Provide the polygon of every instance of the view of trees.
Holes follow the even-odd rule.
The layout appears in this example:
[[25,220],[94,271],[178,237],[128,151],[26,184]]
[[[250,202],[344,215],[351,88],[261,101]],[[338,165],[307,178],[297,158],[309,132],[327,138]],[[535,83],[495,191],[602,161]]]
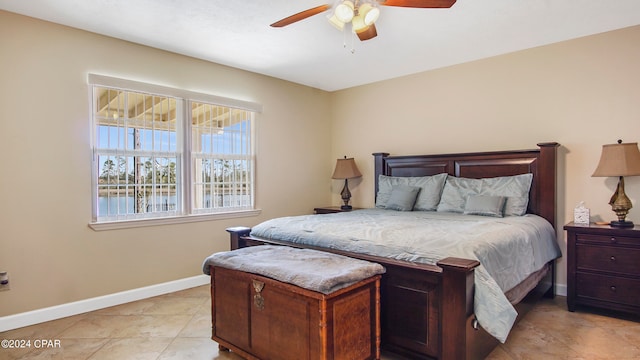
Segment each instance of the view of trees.
[[[110,158],[104,161],[99,178],[99,184],[112,185],[143,184],[151,186],[154,184],[160,185],[165,184],[176,184],[176,161],[169,161],[167,165],[163,165],[157,160],[153,161],[147,158],[142,163],[139,158],[134,158],[133,162],[137,166],[129,166],[130,170],[127,172],[127,159],[124,157],[117,157],[115,162]],[[202,159],[202,183],[211,183],[219,186],[233,179],[241,179],[246,178],[247,174],[246,168],[239,162],[235,162],[231,160],[215,159]],[[136,173],[136,169],[142,170]]]
[[[107,184],[111,185],[120,184],[147,184],[151,186],[153,184],[176,184],[176,164],[175,160],[163,159],[169,161],[167,165],[163,165],[157,160],[153,160],[148,158],[144,159],[135,156],[132,161],[135,166],[127,165],[127,159],[124,157],[117,157],[115,162],[110,158],[104,161],[99,178],[100,184]],[[129,166],[129,171],[126,170]]]
[[[117,192],[117,196],[121,196],[123,191],[136,199],[135,212],[140,213],[161,210],[166,210],[176,206],[172,204],[153,204],[152,197],[158,195],[168,196],[175,195],[177,189],[176,164],[175,159],[162,158],[158,159],[136,157],[130,158],[119,156],[107,158],[102,164],[99,180],[100,196],[108,196],[110,192]],[[246,193],[249,175],[246,162],[221,159],[201,159],[196,169],[197,176],[195,186],[200,189],[199,193],[201,197],[205,197],[209,200],[197,199],[197,203],[207,207],[212,206],[211,200],[217,202],[217,206],[222,206],[225,195],[230,200],[237,192]],[[215,192],[216,198],[212,197]]]

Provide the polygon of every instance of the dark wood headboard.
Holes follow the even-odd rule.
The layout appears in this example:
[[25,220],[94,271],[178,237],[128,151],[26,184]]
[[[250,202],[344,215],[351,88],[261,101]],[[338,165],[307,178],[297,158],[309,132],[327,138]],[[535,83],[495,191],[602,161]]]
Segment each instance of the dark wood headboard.
[[503,176],[510,176],[527,173],[532,173],[533,177],[527,213],[537,214],[548,220],[556,228],[556,158],[558,143],[552,142],[537,144],[538,149],[530,150],[503,151],[449,154],[401,156],[391,156],[387,153],[374,153],[375,161],[375,191],[377,195],[379,175],[396,176],[427,176],[442,173],[447,173],[453,176],[469,178],[487,178]]

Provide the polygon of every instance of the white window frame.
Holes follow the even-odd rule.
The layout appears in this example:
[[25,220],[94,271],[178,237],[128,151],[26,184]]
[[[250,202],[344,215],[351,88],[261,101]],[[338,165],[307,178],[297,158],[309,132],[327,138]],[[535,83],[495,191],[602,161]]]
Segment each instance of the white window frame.
[[[255,133],[256,115],[262,112],[262,105],[253,102],[227,98],[214,95],[106,76],[94,74],[88,74],[88,80],[90,97],[92,126],[91,128],[92,168],[92,217],[89,226],[96,231],[147,226],[171,224],[255,216],[260,214],[261,210],[255,207]],[[180,164],[178,185],[182,195],[178,200],[178,214],[174,216],[159,215],[132,219],[103,220],[99,221],[97,215],[98,197],[97,168],[96,135],[94,87],[101,87],[114,88],[127,91],[155,94],[171,97],[182,103],[176,107],[182,111],[182,119],[191,119],[191,102],[197,102],[217,105],[252,112],[253,116],[250,136],[251,140],[251,177],[250,181],[251,191],[251,209],[222,208],[211,211],[194,210],[192,205],[194,193],[191,167],[193,163],[191,136],[192,132],[191,121],[185,121],[181,129],[183,134],[179,141],[182,145],[178,151]]]

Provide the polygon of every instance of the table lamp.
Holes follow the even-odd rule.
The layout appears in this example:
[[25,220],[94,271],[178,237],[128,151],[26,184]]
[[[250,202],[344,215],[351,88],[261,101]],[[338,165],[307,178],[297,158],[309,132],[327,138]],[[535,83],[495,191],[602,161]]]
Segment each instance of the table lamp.
[[358,169],[355,162],[353,158],[347,158],[346,156],[342,159],[337,159],[336,167],[332,176],[332,179],[345,179],[344,186],[341,193],[341,197],[344,203],[341,207],[342,210],[351,210],[352,206],[349,203],[351,196],[348,186],[348,179],[355,178],[363,176]]
[[595,177],[619,177],[619,180],[616,191],[612,196],[609,202],[618,219],[617,221],[611,221],[609,226],[616,227],[634,227],[633,222],[625,220],[627,215],[632,206],[631,200],[626,196],[624,188],[624,176],[636,176],[640,175],[640,153],[637,143],[622,143],[622,140],[618,140],[617,144],[611,144],[603,145],[600,161],[592,176]]

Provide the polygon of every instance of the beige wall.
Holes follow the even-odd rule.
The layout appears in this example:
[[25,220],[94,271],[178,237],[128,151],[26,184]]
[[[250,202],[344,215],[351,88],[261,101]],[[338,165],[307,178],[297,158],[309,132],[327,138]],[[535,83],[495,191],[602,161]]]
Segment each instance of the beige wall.
[[[229,249],[226,227],[237,225],[251,225],[271,217],[293,214],[311,213],[314,206],[330,203],[330,176],[332,169],[330,147],[329,93],[252,73],[238,70],[0,11],[0,180],[0,269],[9,271],[12,290],[0,293],[0,316],[13,314],[198,275],[202,261],[210,253]],[[91,218],[91,195],[90,106],[86,75],[90,72],[257,102],[265,109],[257,118],[257,178],[257,205],[264,211],[257,217],[110,231],[95,232],[87,226]],[[294,170],[285,164],[297,164]]]
[[[326,92],[0,11],[0,152],[0,199],[4,200],[0,212],[0,269],[10,271],[11,291],[0,293],[0,316],[8,315],[201,274],[200,263],[207,254],[228,249],[225,227],[252,224],[275,216],[308,213],[312,207],[329,203],[338,204],[342,182],[328,180],[337,157],[354,156],[365,177],[351,182],[354,206],[373,206],[372,152],[385,151],[394,154],[436,153],[533,148],[537,142],[560,141],[558,219],[560,225],[571,220],[573,205],[584,199],[594,215],[610,220],[612,213],[606,204],[615,186],[615,179],[590,178],[599,158],[600,146],[620,138],[634,142],[640,139],[640,26],[331,93]],[[265,109],[258,117],[257,205],[264,210],[259,217],[112,231],[94,232],[86,226],[90,219],[90,196],[89,97],[86,80],[89,72],[199,91],[261,103]],[[635,203],[640,197],[640,178],[628,178],[626,190]],[[567,283],[563,261],[557,278],[561,284]],[[640,224],[640,210],[633,209],[629,219]],[[289,176],[287,164],[299,164]],[[559,240],[564,248],[564,234],[559,230]]]
[[[558,238],[564,253],[566,242],[561,226],[573,218],[573,207],[583,199],[595,217],[610,220],[614,215],[607,204],[618,180],[613,178],[591,178],[599,159],[601,145],[614,142],[620,138],[627,142],[640,142],[640,26],[625,29],[418,74],[333,93],[333,115],[332,152],[334,157],[354,156],[363,174],[371,174],[373,170],[372,152],[388,152],[392,154],[418,154],[535,148],[538,142],[555,141],[561,143],[558,168]],[[350,187],[354,206],[373,206],[373,176],[366,176]],[[626,192],[636,205],[628,218],[640,225],[640,177],[626,178]],[[559,267],[558,282],[566,285],[566,263],[561,261]],[[339,203],[338,188],[333,195],[334,203]]]

